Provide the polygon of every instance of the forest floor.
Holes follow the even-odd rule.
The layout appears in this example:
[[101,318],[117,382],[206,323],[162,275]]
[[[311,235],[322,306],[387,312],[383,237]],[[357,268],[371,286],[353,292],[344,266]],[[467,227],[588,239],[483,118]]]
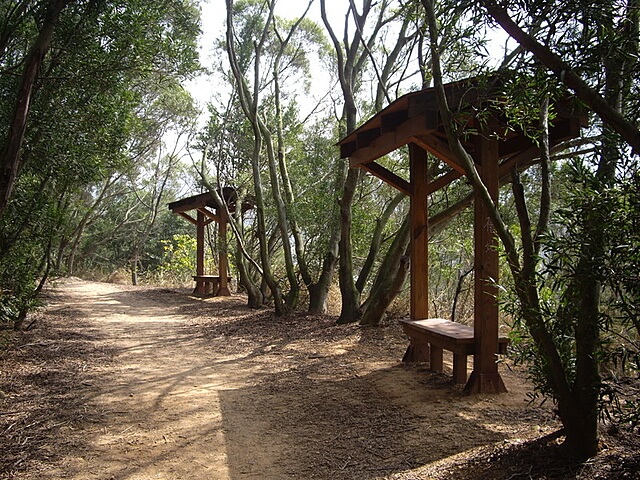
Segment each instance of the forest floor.
[[350,479],[491,479],[640,478],[639,440],[629,435],[604,435],[601,454],[585,465],[574,465],[556,455],[558,423],[549,404],[529,403],[524,375],[505,364],[499,366],[509,394],[466,396],[446,375],[433,373],[421,366],[405,367],[399,361],[408,342],[395,321],[380,328],[335,325],[335,317],[298,314],[277,318],[269,310],[249,311],[242,296],[197,299],[188,290],[136,287],[66,279],[55,284],[46,291],[47,307],[37,314],[35,328],[14,337],[6,336],[0,352],[0,479],[219,479],[223,480]]

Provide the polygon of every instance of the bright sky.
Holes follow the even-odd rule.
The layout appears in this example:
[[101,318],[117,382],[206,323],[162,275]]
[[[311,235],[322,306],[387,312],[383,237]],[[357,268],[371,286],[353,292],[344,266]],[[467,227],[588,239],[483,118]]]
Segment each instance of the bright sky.
[[[201,62],[205,67],[209,67],[217,61],[213,48],[214,39],[221,38],[225,33],[226,7],[226,0],[201,0],[202,16],[202,25],[203,35],[201,41]],[[199,78],[188,86],[192,94],[203,105],[210,100],[211,94],[220,85],[216,85],[217,80],[209,78]],[[276,7],[276,14],[284,18],[297,18],[303,14],[308,4],[306,0],[278,0]],[[334,25],[341,27],[348,4],[347,0],[327,0],[327,14]],[[322,25],[319,0],[315,0],[309,12],[308,16]]]
[[[203,35],[201,41],[201,50],[200,55],[202,64],[206,67],[210,67],[220,60],[213,55],[220,55],[214,52],[213,47],[215,39],[221,38],[224,34],[226,15],[226,0],[201,0]],[[219,79],[203,76],[190,83],[187,87],[203,108],[211,99],[213,94],[225,88],[219,83]],[[332,24],[339,35],[341,34],[348,5],[348,0],[327,0],[327,13]],[[278,0],[276,6],[276,14],[285,18],[296,18],[302,15],[308,4],[307,0]],[[502,56],[506,35],[500,30],[493,34],[494,38],[490,46],[490,55],[498,59]],[[315,0],[308,14],[310,18],[321,24],[320,1]]]

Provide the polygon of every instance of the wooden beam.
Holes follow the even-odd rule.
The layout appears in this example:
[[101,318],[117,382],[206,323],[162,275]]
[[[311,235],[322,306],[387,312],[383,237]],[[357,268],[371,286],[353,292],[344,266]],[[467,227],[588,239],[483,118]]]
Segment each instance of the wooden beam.
[[190,222],[197,225],[198,223],[198,221],[186,213],[184,212],[177,212],[179,215],[186,219]]
[[499,158],[505,158],[529,149],[534,145],[532,141],[528,138],[521,135],[517,135],[507,140],[500,142],[499,147]]
[[372,162],[385,155],[405,145],[406,143],[397,139],[395,133],[388,133],[380,136],[367,147],[360,149],[358,149],[351,154],[349,160],[351,168],[355,168],[361,165]]
[[351,156],[357,149],[357,143],[354,139],[354,141],[347,142],[342,144],[340,144],[340,158],[346,158]]
[[519,171],[523,171],[535,164],[534,159],[539,158],[539,148],[536,146],[530,146],[528,149],[521,152],[502,162],[499,167],[499,174],[500,178],[511,174],[512,169],[517,163]]
[[428,135],[436,131],[439,126],[439,114],[437,110],[428,110],[417,116],[411,117],[406,121],[398,125],[396,129],[396,133],[399,137],[403,137],[407,139],[407,144],[409,139],[419,135]]
[[428,206],[428,195],[427,191],[428,179],[428,171],[427,152],[415,144],[409,144],[410,166],[410,175],[413,192],[410,201],[410,226],[411,230],[410,245],[411,264],[410,277],[411,282],[410,293],[410,316],[412,320],[427,319],[428,315],[429,300],[428,295]]
[[[549,129],[549,136],[550,146],[552,147],[562,142],[570,139],[580,137],[581,119],[576,117],[571,118],[564,118],[556,119]],[[518,134],[501,142],[499,146],[499,156],[501,159],[515,154],[519,154],[533,147],[537,148],[532,140],[522,134]]]
[[579,137],[581,128],[583,125],[582,117],[571,117],[569,118],[564,118],[554,121],[549,130],[549,137],[550,145],[553,146],[564,141]]
[[365,163],[370,163],[387,154],[403,146],[413,142],[415,136],[420,134],[427,135],[432,132],[437,128],[437,115],[433,112],[428,112],[421,115],[410,118],[398,126],[394,131],[380,135],[362,148],[358,148],[351,153],[350,158],[350,166],[353,168]]
[[359,166],[369,172],[408,196],[412,195],[412,185],[404,179],[376,162],[365,163]]
[[460,165],[456,156],[449,148],[448,143],[433,135],[423,135],[425,134],[416,136],[414,142],[443,161],[462,174],[465,173],[464,168]]
[[409,98],[407,107],[409,115],[418,115],[424,112],[424,111],[437,109],[437,100],[434,89],[429,89],[413,95]]
[[403,123],[408,120],[408,114],[407,110],[401,110],[399,111],[393,112],[381,115],[381,128],[380,126],[381,133],[389,133],[395,130],[397,126]]
[[215,202],[211,193],[210,192],[206,192],[201,194],[195,195],[191,197],[185,198],[168,204],[168,208],[174,213],[178,213],[196,209],[209,205],[210,206],[215,206]]
[[357,148],[359,149],[364,148],[371,144],[372,141],[379,137],[381,133],[380,128],[374,128],[366,130],[357,133],[356,136]]
[[448,185],[455,180],[463,176],[463,174],[457,170],[453,170],[443,175],[442,175],[433,181],[428,184],[427,189],[427,193],[430,194]]
[[197,211],[201,213],[211,220],[211,221],[215,221],[219,223],[222,221],[220,216],[213,213],[205,208],[198,208]]

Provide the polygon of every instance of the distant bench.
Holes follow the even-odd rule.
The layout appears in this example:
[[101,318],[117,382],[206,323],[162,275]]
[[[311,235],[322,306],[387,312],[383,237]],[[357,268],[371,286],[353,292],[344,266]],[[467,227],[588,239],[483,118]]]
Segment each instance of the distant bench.
[[[453,378],[456,383],[465,383],[467,379],[467,356],[475,354],[475,340],[473,327],[443,319],[434,318],[432,319],[418,320],[400,319],[403,330],[410,338],[410,344],[403,358],[402,362],[430,362],[430,369],[437,372],[443,372],[443,349],[453,352]],[[506,336],[499,336],[498,341],[498,353],[505,354],[509,341]]]
[[[196,294],[212,295],[215,296],[220,293],[220,276],[208,275],[195,275],[191,277],[196,282],[196,286],[193,293]],[[230,284],[232,277],[228,277],[228,284]]]

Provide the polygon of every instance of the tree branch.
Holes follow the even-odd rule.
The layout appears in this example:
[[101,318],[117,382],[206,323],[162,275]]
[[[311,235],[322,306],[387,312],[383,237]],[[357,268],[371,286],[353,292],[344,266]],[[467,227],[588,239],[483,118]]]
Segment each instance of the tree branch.
[[511,18],[506,9],[490,0],[483,0],[482,3],[491,17],[513,38],[524,48],[530,52],[549,69],[555,73],[561,81],[573,91],[579,99],[592,109],[601,119],[604,123],[608,125],[622,137],[632,148],[635,154],[640,154],[640,131],[620,113],[611,107],[601,95],[590,87],[572,68],[548,47],[541,44],[518,26]]

